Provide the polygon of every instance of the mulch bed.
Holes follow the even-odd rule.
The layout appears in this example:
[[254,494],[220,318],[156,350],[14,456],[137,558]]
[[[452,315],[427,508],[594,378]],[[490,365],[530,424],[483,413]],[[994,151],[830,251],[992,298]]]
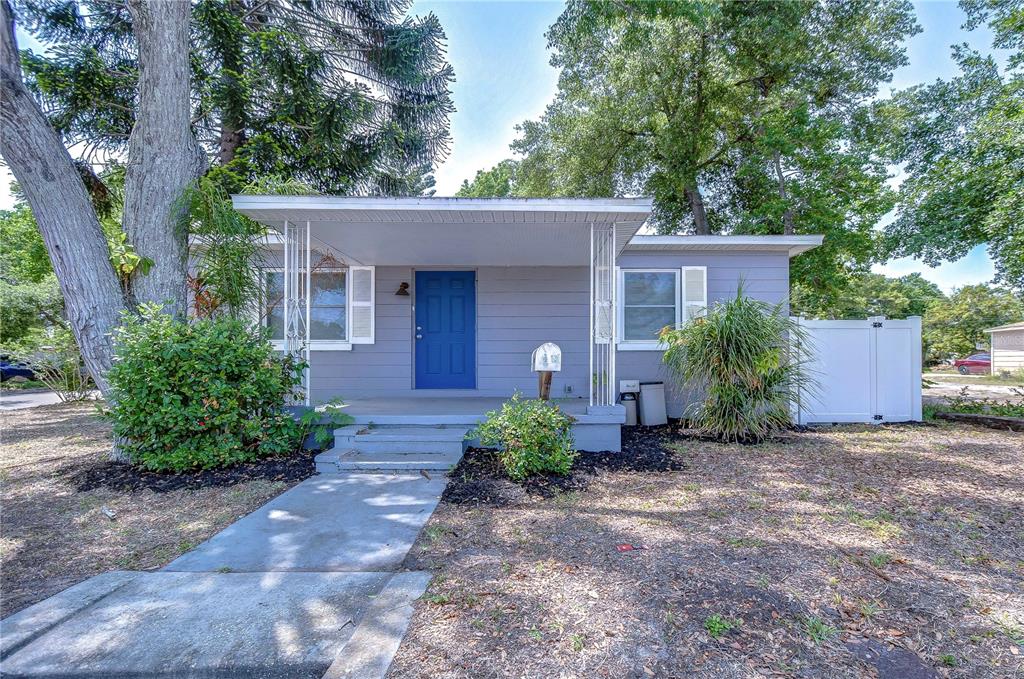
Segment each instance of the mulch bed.
[[434,571],[435,578],[417,606],[410,628],[389,671],[390,679],[488,677],[628,678],[669,677],[955,677],[1010,678],[1024,673],[1024,435],[959,424],[818,427],[785,433],[780,440],[759,445],[722,445],[674,428],[625,430],[623,455],[583,454],[567,479],[542,479],[521,487],[501,478],[489,453],[472,450],[452,476],[447,492],[404,563],[404,568]]
[[223,469],[214,469],[182,474],[157,473],[110,461],[81,468],[74,467],[70,470],[69,479],[79,492],[102,488],[120,491],[135,491],[144,489],[159,493],[181,490],[211,487],[228,487],[257,480],[295,484],[315,474],[314,452],[305,452],[281,457],[272,457]]
[[509,480],[500,467],[495,450],[471,447],[448,475],[456,481],[449,484],[441,499],[450,504],[507,507],[520,504],[531,496],[549,498],[562,493],[585,490],[594,479],[604,474],[615,472],[633,472],[658,473],[683,470],[683,462],[666,448],[664,443],[675,427],[671,424],[657,427],[622,427],[622,448],[631,451],[629,455],[610,452],[580,452],[570,473],[564,476],[548,475],[533,476],[520,484]]

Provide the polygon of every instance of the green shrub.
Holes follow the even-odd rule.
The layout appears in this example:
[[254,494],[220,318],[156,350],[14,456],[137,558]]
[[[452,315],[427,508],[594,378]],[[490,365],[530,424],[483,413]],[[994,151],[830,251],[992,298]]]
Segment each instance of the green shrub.
[[702,391],[704,399],[690,405],[686,413],[703,433],[725,441],[760,441],[791,425],[790,404],[796,397],[799,389],[809,386],[800,371],[800,361],[786,352],[787,340],[801,338],[802,330],[785,314],[781,305],[774,306],[744,296],[741,288],[734,299],[710,308],[705,317],[696,319],[677,329],[667,328],[661,332],[661,340],[667,346],[663,360],[671,374],[684,385]]
[[115,362],[108,374],[114,397],[110,413],[115,435],[124,439],[123,447],[132,462],[150,470],[175,472],[222,467],[297,450],[307,432],[284,408],[286,400],[301,383],[303,365],[291,358],[277,355],[263,333],[252,329],[239,321],[228,319],[202,320],[190,324],[161,313],[159,306],[145,306],[140,319],[129,315],[115,337]]
[[945,404],[928,407],[930,418],[934,418],[934,412],[948,412],[1024,418],[1024,385],[1017,387],[1011,387],[1012,396],[1004,399],[977,397],[972,397],[967,386],[962,387],[957,396],[948,399]]
[[565,474],[569,471],[576,456],[571,428],[574,419],[549,402],[537,399],[524,399],[518,392],[510,400],[505,402],[500,410],[488,412],[485,421],[468,435],[479,438],[483,446],[499,446],[499,459],[509,477],[518,481],[533,475],[546,473]]

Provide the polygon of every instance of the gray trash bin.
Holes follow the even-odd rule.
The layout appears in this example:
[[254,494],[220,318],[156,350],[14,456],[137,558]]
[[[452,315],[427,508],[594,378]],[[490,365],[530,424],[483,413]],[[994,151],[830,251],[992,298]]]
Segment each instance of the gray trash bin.
[[637,424],[637,403],[636,394],[632,393],[624,393],[620,395],[620,403],[624,406],[626,413],[625,425],[632,426]]
[[640,382],[640,423],[646,426],[662,425],[667,423],[667,417],[664,382]]

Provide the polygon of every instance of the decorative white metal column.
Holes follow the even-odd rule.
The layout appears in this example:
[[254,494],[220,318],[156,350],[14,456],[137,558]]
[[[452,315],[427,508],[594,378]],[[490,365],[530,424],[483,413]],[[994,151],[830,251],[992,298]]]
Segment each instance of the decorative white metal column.
[[[300,224],[284,221],[284,297],[283,301],[284,313],[284,352],[294,356],[305,363],[306,367],[303,373],[301,404],[310,405],[310,360],[309,341],[311,292],[310,237],[310,223]],[[299,404],[300,400],[295,398],[295,404]]]
[[613,406],[616,401],[615,393],[616,315],[616,291],[615,270],[616,224],[591,224],[590,298],[590,372],[591,376],[590,395],[590,407]]

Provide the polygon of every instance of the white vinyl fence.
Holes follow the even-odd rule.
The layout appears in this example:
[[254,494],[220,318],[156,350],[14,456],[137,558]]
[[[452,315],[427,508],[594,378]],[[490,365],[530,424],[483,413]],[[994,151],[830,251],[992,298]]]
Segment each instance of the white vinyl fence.
[[805,331],[807,340],[801,350],[812,386],[803,392],[795,407],[797,423],[877,423],[921,420],[921,350],[921,317],[913,317],[903,320],[894,320],[876,317],[865,320],[817,320],[795,319]]

